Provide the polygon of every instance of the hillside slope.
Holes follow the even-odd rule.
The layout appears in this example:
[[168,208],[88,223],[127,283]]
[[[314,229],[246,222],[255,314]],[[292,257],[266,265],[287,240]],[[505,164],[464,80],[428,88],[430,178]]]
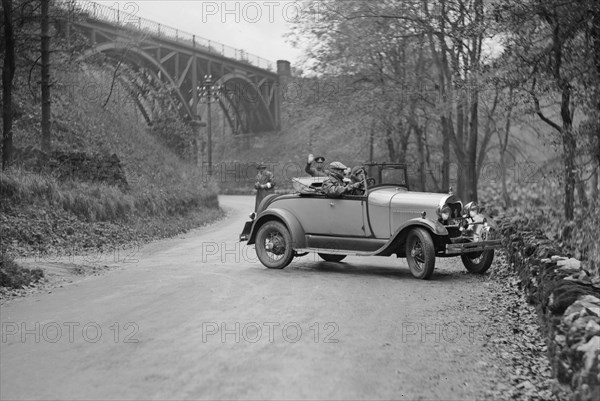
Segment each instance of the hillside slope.
[[40,121],[40,102],[33,97],[23,76],[18,76],[15,83],[15,102],[14,143],[19,157],[12,168],[2,173],[0,185],[2,235],[0,241],[3,254],[18,256],[32,256],[98,251],[107,252],[133,243],[171,235],[207,223],[222,215],[217,199],[218,186],[204,177],[191,161],[186,161],[162,144],[161,139],[152,134],[131,100],[118,84],[112,85],[112,72],[99,66],[85,65],[61,68],[54,76],[52,111],[52,150],[64,154],[82,154],[89,158],[116,155],[129,185],[119,186],[104,182],[96,177],[59,177],[39,151]]

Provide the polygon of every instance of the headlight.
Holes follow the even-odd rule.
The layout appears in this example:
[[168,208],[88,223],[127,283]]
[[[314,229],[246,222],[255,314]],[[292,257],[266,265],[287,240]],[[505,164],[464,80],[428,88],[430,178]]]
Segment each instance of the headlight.
[[479,213],[479,209],[477,203],[475,202],[470,202],[464,206],[464,214],[473,217]]
[[444,206],[441,211],[441,216],[443,220],[447,220],[450,218],[451,214],[451,210],[448,206]]

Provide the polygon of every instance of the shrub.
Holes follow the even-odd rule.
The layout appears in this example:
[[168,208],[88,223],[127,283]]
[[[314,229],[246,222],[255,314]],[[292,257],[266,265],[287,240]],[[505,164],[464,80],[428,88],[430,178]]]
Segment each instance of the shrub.
[[43,272],[40,268],[30,269],[24,268],[20,266],[10,257],[5,253],[0,254],[0,287],[19,288],[38,282],[45,276]]

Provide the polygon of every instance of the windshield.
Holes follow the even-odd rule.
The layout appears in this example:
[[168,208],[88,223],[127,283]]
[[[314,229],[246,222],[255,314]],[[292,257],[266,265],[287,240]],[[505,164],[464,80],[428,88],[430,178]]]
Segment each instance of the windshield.
[[405,170],[402,168],[387,168],[383,167],[381,171],[381,184],[396,184],[404,186],[407,186],[407,183],[405,174]]

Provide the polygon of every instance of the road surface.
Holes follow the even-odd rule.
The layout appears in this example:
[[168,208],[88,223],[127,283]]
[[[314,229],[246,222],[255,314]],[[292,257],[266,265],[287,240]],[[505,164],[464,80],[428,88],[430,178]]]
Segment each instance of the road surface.
[[220,200],[229,217],[213,225],[173,239],[152,243],[136,253],[118,258],[118,267],[102,275],[89,277],[72,284],[10,302],[1,308],[0,399],[360,399],[434,399],[453,400],[480,399],[496,379],[493,360],[486,350],[486,318],[477,310],[487,303],[488,289],[483,278],[467,274],[459,259],[439,259],[431,281],[419,281],[411,276],[405,259],[349,257],[341,263],[323,262],[313,254],[298,258],[283,270],[267,270],[257,260],[253,247],[236,241],[254,201],[252,197],[221,196]]

